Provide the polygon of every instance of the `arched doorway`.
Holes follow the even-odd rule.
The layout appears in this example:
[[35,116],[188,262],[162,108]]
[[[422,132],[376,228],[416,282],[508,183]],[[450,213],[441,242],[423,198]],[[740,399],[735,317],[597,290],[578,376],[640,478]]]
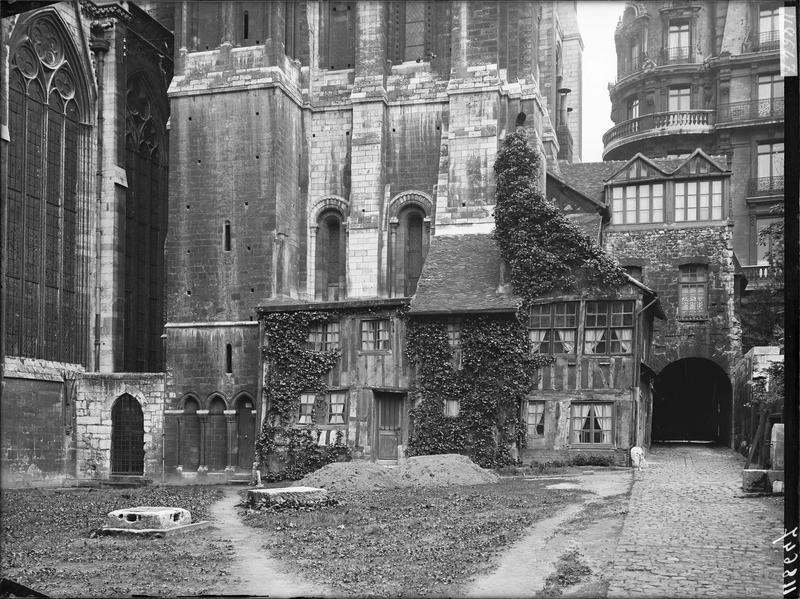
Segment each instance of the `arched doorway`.
[[124,394],[117,399],[112,408],[111,451],[111,475],[142,475],[144,468],[144,442],[143,413],[137,400],[128,394]]
[[728,375],[715,363],[705,358],[686,358],[674,362],[666,366],[654,380],[654,394],[652,436],[653,442],[678,441],[709,441],[727,445],[730,441],[732,389]]
[[221,397],[217,396],[212,399],[209,405],[208,423],[206,433],[206,464],[210,471],[221,471],[225,469],[227,465],[227,429],[224,411],[226,407],[225,401]]
[[249,395],[242,395],[237,401],[236,407],[237,415],[237,430],[238,468],[249,470],[252,466],[254,459],[255,430],[256,418],[253,402]]

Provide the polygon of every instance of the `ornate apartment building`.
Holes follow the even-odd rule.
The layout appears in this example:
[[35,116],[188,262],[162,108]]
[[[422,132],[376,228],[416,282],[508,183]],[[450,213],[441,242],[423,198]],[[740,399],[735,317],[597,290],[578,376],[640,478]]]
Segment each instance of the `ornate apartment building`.
[[[701,2],[672,0],[660,2],[628,2],[615,32],[618,79],[609,87],[614,125],[604,136],[604,163],[564,165],[563,179],[609,207],[612,215],[604,234],[604,248],[634,275],[659,294],[667,319],[656,322],[651,366],[656,370],[653,439],[706,439],[738,446],[742,439],[734,438],[733,373],[749,334],[742,310],[748,303],[741,289],[757,289],[771,280],[767,258],[770,241],[759,243],[759,231],[782,218],[783,194],[783,88],[779,70],[779,3],[723,1]],[[773,309],[763,304],[757,310]]]
[[733,224],[733,249],[751,284],[763,278],[767,245],[758,245],[758,232],[782,216],[784,147],[783,135],[784,113],[783,83],[779,67],[779,1],[742,2],[730,1],[694,2],[673,0],[664,2],[629,2],[615,32],[618,78],[610,89],[614,125],[604,136],[604,160],[629,159],[637,153],[656,159],[692,153],[698,147],[708,154],[725,154],[731,173],[730,218]]

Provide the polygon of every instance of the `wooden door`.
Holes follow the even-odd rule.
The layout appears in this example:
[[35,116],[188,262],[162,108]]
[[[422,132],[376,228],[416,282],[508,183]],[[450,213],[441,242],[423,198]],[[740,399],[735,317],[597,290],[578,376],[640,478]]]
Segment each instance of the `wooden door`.
[[255,426],[255,414],[253,414],[253,408],[251,400],[240,402],[237,408],[238,431],[237,435],[238,451],[238,467],[247,470],[251,469],[254,458]]
[[386,395],[376,396],[377,457],[381,460],[398,460],[398,447],[402,442],[402,418],[403,396]]

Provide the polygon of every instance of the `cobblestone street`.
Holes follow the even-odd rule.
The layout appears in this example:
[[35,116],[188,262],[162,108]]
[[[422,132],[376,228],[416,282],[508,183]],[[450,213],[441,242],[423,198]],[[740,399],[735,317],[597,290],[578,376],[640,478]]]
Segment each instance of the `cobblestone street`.
[[648,457],[648,469],[636,473],[627,514],[623,527],[610,577],[609,597],[645,596],[672,597],[716,596],[733,597],[777,597],[781,595],[781,573],[782,547],[771,542],[782,535],[783,502],[775,497],[741,498],[741,472],[745,459],[729,449],[697,445],[655,445]]

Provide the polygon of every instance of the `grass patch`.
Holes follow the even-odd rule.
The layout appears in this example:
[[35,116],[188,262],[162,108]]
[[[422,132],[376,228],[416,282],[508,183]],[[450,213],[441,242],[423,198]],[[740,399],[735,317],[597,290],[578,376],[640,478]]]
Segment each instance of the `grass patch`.
[[582,559],[581,553],[575,549],[561,555],[556,565],[556,570],[545,579],[545,587],[539,595],[545,597],[562,595],[562,589],[567,588],[579,583],[587,578],[592,574],[592,570]]
[[313,512],[275,513],[252,511],[243,516],[248,525],[264,529],[263,541],[269,552],[301,576],[332,587],[334,592],[358,596],[411,596],[452,595],[458,592],[458,587],[491,568],[491,559],[520,537],[533,522],[551,516],[564,505],[578,500],[582,492],[544,489],[544,482],[508,479],[495,484],[458,487],[409,488],[387,491],[336,493],[339,505]]
[[4,576],[48,595],[73,596],[115,596],[137,594],[174,596],[206,593],[227,575],[227,567],[233,548],[195,533],[191,538],[178,536],[161,539],[146,539],[119,537],[89,538],[91,531],[103,525],[107,513],[116,509],[145,505],[180,507],[191,511],[193,522],[207,518],[209,507],[223,495],[218,487],[196,485],[180,487],[145,487],[129,489],[23,489],[2,491],[2,560],[0,564]]

